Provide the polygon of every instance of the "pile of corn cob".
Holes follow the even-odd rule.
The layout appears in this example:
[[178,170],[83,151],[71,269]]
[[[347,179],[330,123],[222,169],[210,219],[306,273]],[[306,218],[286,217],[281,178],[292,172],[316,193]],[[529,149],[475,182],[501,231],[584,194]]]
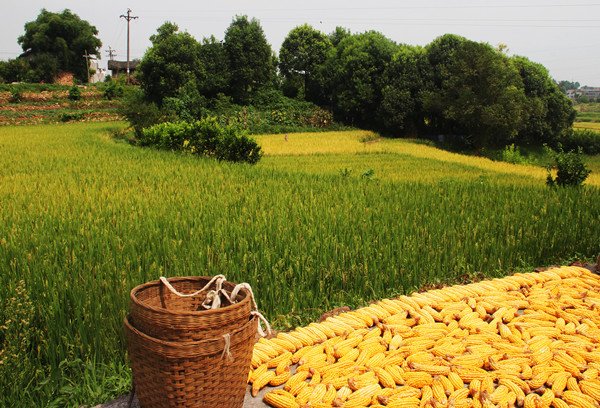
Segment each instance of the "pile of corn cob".
[[259,340],[254,347],[251,370],[248,379],[255,397],[264,386],[273,386],[264,396],[264,401],[276,408],[367,407],[413,408],[522,407],[528,408],[555,407],[600,408],[600,314],[600,278],[582,267],[561,267],[539,273],[517,274],[509,277],[460,286],[454,286],[387,300],[285,333],[279,333],[276,338]]

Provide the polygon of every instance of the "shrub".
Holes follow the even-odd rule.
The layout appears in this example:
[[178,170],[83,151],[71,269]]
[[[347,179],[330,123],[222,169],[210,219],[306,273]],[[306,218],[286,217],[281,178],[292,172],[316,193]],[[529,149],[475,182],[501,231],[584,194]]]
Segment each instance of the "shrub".
[[117,83],[110,81],[112,82],[109,82],[103,93],[104,98],[109,99],[107,100],[112,100],[119,97],[122,97],[124,93],[124,88],[120,85],[115,84]]
[[69,93],[68,98],[73,101],[77,101],[81,99],[81,91],[77,85],[73,85],[73,86],[69,88]]
[[257,163],[261,156],[261,149],[254,140],[249,137],[247,133],[232,125],[221,125],[215,117],[209,117],[198,121],[189,123],[185,122],[172,123],[168,122],[155,125],[142,131],[142,135],[138,140],[138,144],[142,146],[151,146],[162,149],[188,152],[194,154],[203,155],[221,160],[237,162],[246,162],[252,164]]
[[[585,180],[591,172],[582,161],[582,149],[580,148],[576,151],[564,152],[560,143],[557,151],[546,148],[552,160],[550,164],[546,167],[548,171],[547,184],[552,187],[556,185],[561,186],[580,186]],[[552,170],[556,170],[556,177],[553,177]]]
[[21,91],[17,89],[12,89],[11,92],[10,102],[13,103],[19,103],[22,101],[23,97],[22,93]]
[[600,152],[600,132],[589,129],[575,129],[563,138],[562,144],[563,148],[569,151],[573,150],[574,151],[581,148],[584,153],[592,155],[599,154]]
[[519,147],[514,144],[505,147],[502,153],[502,161],[509,163],[516,164],[526,165],[535,164],[535,160],[533,160],[521,154]]
[[128,94],[124,103],[121,104],[118,109],[118,113],[123,116],[129,121],[130,125],[134,130],[137,139],[143,138],[143,129],[150,127],[161,122],[165,121],[165,117],[154,103],[146,101],[142,92],[138,88]]

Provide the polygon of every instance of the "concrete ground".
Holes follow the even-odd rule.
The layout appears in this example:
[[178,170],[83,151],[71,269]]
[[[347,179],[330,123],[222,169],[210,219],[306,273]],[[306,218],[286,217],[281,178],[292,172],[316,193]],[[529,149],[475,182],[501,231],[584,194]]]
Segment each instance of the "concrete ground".
[[[122,396],[112,401],[99,405],[93,408],[140,408],[139,401],[138,403],[137,397],[133,396],[133,400],[131,394],[128,395]],[[263,388],[257,397],[252,397],[250,393],[250,387],[247,388],[247,390],[243,406],[243,408],[259,408],[270,407],[263,400],[264,394],[269,391],[276,388],[283,388],[281,387],[267,387]],[[132,398],[131,405],[129,405],[131,400]]]

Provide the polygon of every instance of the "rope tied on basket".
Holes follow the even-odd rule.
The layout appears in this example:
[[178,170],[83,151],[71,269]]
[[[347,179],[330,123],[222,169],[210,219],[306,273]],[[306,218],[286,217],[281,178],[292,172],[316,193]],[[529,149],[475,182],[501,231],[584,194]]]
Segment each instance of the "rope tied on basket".
[[[226,277],[221,274],[213,277],[202,289],[190,294],[183,294],[176,290],[168,281],[166,277],[160,277],[160,281],[172,292],[177,295],[183,297],[188,297],[195,296],[209,289],[214,282],[216,288],[213,290],[209,290],[202,305],[206,310],[215,309],[221,307],[221,299],[220,295],[223,295],[231,304],[235,303],[240,290],[245,289],[250,293],[253,310],[252,309],[251,314],[259,319],[259,323],[257,328],[260,336],[264,337],[271,334],[271,328],[269,323],[265,317],[259,312],[251,286],[247,283],[240,283],[235,286],[230,295],[222,288],[223,283],[226,282]],[[261,326],[260,320],[265,324],[266,333]],[[227,338],[226,341],[226,348],[228,349]]]
[[223,335],[223,337],[225,341],[225,345],[223,351],[221,355],[221,359],[223,359],[223,356],[226,356],[226,360],[229,364],[230,363],[234,361],[234,358],[230,350],[231,340],[231,334],[227,333]]

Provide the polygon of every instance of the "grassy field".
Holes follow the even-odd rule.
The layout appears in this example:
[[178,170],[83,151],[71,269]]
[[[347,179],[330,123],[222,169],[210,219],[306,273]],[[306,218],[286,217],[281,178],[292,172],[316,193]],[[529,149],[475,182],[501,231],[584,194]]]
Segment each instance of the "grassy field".
[[93,405],[126,392],[130,384],[122,333],[122,320],[127,312],[129,291],[133,286],[162,276],[211,275],[223,273],[232,281],[250,283],[256,292],[259,306],[276,327],[283,328],[305,323],[339,305],[357,306],[371,300],[414,291],[420,287],[504,274],[577,259],[591,260],[600,250],[596,232],[600,227],[599,158],[588,159],[595,173],[584,188],[550,190],[544,184],[545,172],[538,167],[513,165],[457,155],[405,140],[367,142],[375,136],[365,132],[290,134],[257,137],[266,155],[257,166],[222,163],[196,157],[135,147],[110,139],[110,131],[123,127],[121,123],[82,123],[61,125],[0,128],[0,300],[0,406],[66,406]]

